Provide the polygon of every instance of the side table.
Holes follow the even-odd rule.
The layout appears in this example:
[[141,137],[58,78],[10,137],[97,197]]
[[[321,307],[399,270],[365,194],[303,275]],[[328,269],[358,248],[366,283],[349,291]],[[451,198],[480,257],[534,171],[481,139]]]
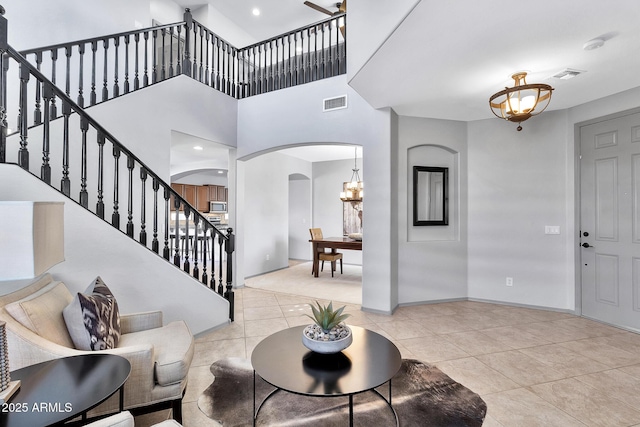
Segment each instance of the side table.
[[119,390],[120,394],[120,410],[123,410],[123,386],[131,371],[130,361],[120,356],[109,354],[84,354],[76,356],[61,358],[25,367],[12,372],[10,378],[21,381],[21,386],[9,401],[0,407],[0,427],[50,426],[59,425],[80,415],[85,419],[88,411],[103,402]]

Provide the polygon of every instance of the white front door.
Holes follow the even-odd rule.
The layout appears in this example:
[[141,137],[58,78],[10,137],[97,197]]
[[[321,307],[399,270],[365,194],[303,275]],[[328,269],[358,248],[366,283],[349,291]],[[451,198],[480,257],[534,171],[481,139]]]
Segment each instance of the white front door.
[[581,157],[581,231],[582,314],[587,317],[602,321],[607,323],[640,330],[640,112],[636,110],[580,127]]

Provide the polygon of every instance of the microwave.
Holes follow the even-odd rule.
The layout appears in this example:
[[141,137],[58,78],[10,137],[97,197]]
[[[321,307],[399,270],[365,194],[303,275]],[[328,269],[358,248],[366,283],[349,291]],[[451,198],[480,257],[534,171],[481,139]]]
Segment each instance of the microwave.
[[210,205],[209,210],[210,213],[226,213],[227,211],[227,202],[210,201]]

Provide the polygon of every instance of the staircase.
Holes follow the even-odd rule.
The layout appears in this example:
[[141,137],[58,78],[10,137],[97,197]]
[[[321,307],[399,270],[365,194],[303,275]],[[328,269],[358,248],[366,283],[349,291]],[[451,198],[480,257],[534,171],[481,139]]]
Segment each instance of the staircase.
[[[234,236],[231,227],[224,232],[216,228],[166,182],[88,113],[87,108],[181,75],[187,76],[236,99],[240,99],[346,73],[346,18],[342,14],[241,49],[235,47],[193,19],[187,8],[182,22],[18,52],[7,44],[7,19],[0,15],[0,130],[0,163],[15,163],[81,206],[228,300],[230,308],[229,319],[234,320],[233,264]],[[37,164],[32,158],[35,143],[42,158]],[[17,130],[11,130],[8,123],[17,123]]]

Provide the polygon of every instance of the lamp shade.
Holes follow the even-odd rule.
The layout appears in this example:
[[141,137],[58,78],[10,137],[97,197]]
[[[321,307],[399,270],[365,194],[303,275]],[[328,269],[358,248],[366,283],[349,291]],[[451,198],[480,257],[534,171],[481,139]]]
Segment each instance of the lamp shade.
[[44,202],[0,201],[0,266],[0,280],[13,280],[34,278],[45,272],[51,267],[64,260],[64,202]]

